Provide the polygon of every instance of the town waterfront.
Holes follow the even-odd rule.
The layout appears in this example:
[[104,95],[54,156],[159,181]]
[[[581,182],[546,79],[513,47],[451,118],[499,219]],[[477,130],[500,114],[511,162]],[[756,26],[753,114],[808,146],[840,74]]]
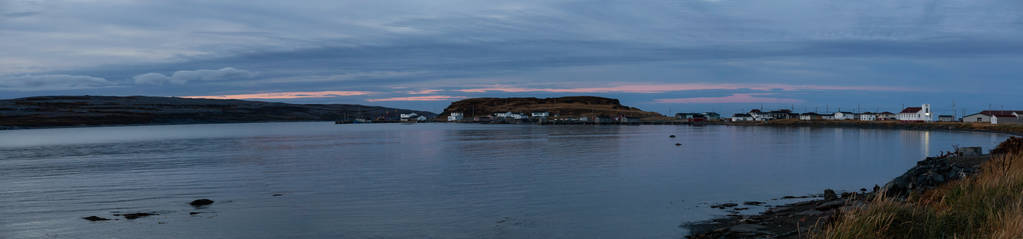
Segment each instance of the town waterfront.
[[[726,214],[708,206],[724,202],[763,201],[776,205],[792,201],[771,199],[817,193],[826,188],[849,191],[884,183],[902,173],[924,157],[952,150],[952,145],[992,147],[1009,136],[993,133],[836,128],[651,125],[634,126],[592,125],[554,126],[454,124],[369,124],[335,125],[331,122],[306,122],[73,128],[0,131],[0,216],[0,238],[57,238],[126,237],[188,238],[197,237],[265,238],[295,237],[346,238],[678,238],[688,233],[680,225]],[[114,213],[155,212],[159,215],[130,220],[90,222],[81,217],[94,216],[113,218]],[[217,201],[207,208],[194,209],[187,203],[202,197]],[[756,213],[763,207],[755,207],[745,213]]]

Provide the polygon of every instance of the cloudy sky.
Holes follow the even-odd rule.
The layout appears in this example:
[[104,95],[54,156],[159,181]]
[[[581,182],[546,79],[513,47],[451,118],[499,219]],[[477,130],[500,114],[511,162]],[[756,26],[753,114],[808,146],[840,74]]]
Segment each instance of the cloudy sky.
[[481,1],[438,0],[422,1],[328,1],[192,0],[164,1],[106,0],[0,0],[0,98],[48,95],[142,95],[250,99],[303,103],[349,103],[421,109],[439,112],[451,101],[473,97],[596,95],[621,99],[626,104],[661,113],[712,110],[730,113],[757,107],[808,110],[896,110],[903,106],[931,103],[940,114],[989,108],[1023,108],[1023,0],[763,0]]

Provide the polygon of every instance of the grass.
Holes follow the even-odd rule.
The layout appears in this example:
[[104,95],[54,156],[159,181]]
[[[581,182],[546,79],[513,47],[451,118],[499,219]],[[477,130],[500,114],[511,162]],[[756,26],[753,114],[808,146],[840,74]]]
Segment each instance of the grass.
[[929,192],[904,199],[896,199],[879,194],[868,206],[844,212],[834,223],[826,226],[811,238],[831,239],[860,238],[1023,238],[1023,144],[1023,139],[1011,138],[998,147],[996,151],[1002,152],[983,164],[981,172],[965,179],[949,183]]

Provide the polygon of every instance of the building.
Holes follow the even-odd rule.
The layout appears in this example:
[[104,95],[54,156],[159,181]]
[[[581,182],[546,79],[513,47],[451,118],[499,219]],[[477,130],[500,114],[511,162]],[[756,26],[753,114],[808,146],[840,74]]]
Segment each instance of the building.
[[675,118],[678,119],[683,120],[687,120],[703,116],[702,114],[698,113],[677,113],[676,115],[675,113]]
[[791,110],[786,109],[782,109],[782,110],[771,111],[766,113],[769,117],[771,119],[786,119],[795,118],[799,116],[797,114],[793,114]]
[[734,114],[731,118],[732,123],[733,122],[748,121],[753,121],[756,119],[750,114]]
[[704,117],[705,116],[707,120],[716,121],[721,119],[721,118],[720,114],[713,112],[708,112],[704,113]]
[[878,114],[877,114],[870,112],[866,112],[859,114],[858,120],[863,121],[874,121],[878,120]]
[[930,104],[924,104],[920,107],[910,107],[906,108],[897,115],[897,120],[904,121],[920,121],[929,122],[933,120]]
[[896,114],[889,112],[885,112],[881,113],[878,113],[876,117],[876,120],[896,120],[897,116]]
[[416,119],[420,116],[416,113],[402,113],[404,114],[400,114],[400,121],[406,122],[409,121],[418,120]]
[[856,120],[858,116],[857,115],[857,114],[849,112],[837,112],[833,114],[834,120]]
[[459,112],[452,112],[447,118],[448,121],[460,121],[462,120],[464,116],[463,113]]
[[979,113],[968,115],[963,117],[962,121],[968,123],[979,123],[1002,124],[1014,124],[1023,123],[1023,111],[1016,111],[1012,110],[1008,111],[1002,110],[990,110],[986,111],[983,111]]
[[939,115],[938,117],[938,121],[941,122],[954,122],[955,120],[955,116],[951,115]]
[[421,116],[419,116],[414,119],[418,122],[424,122],[428,120],[429,119],[425,116],[419,115]]
[[502,119],[511,119],[518,120],[526,118],[524,114],[515,113],[511,112],[507,112],[503,113],[495,113],[495,118]]
[[808,121],[819,120],[823,120],[823,116],[819,114],[810,112],[812,113],[803,113],[799,115],[799,119],[801,120]]
[[548,112],[532,112],[531,115],[532,118],[546,118],[550,116],[550,113]]

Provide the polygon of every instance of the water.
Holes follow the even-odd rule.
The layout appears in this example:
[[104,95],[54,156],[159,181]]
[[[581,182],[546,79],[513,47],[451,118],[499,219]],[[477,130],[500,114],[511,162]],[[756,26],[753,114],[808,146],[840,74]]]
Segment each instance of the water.
[[[378,124],[340,125],[318,122],[77,128],[0,131],[0,238],[272,238],[293,237],[338,238],[679,238],[688,232],[678,225],[726,214],[707,206],[712,203],[753,200],[782,204],[770,199],[790,195],[804,195],[830,188],[849,191],[881,184],[905,171],[925,156],[952,149],[951,145],[992,147],[1008,136],[990,133],[822,128],[785,128],[717,126],[561,126],[437,124]],[[111,213],[156,212],[161,215],[132,220],[89,222],[80,218],[93,215],[115,219]],[[193,209],[186,203],[197,198],[211,198],[217,202],[206,209]]]

